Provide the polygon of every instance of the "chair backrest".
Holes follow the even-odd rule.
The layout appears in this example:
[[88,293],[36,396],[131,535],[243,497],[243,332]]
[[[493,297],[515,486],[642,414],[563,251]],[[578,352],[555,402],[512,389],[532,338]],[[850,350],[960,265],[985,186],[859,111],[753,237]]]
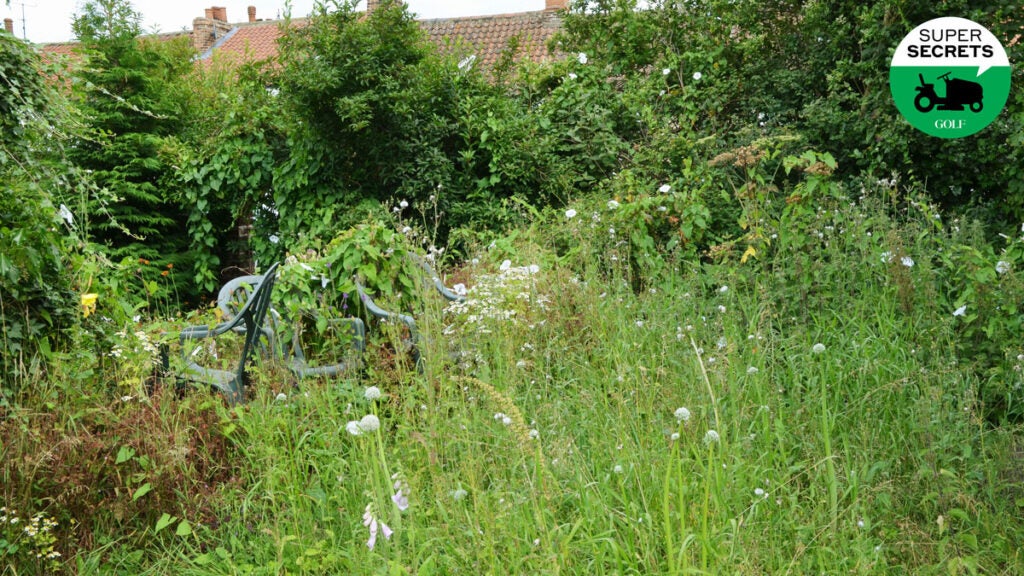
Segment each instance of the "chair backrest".
[[260,336],[264,334],[263,325],[270,306],[273,287],[276,280],[276,273],[279,263],[275,263],[262,276],[249,298],[237,313],[245,327],[245,342],[243,346],[239,367],[240,387],[239,394],[244,397],[244,388],[248,383],[245,368],[249,356],[253,351]]
[[251,296],[253,292],[263,279],[262,275],[245,275],[233,279],[223,285],[218,294],[217,304],[220,309],[223,313],[223,320],[231,320],[239,311],[239,310]]

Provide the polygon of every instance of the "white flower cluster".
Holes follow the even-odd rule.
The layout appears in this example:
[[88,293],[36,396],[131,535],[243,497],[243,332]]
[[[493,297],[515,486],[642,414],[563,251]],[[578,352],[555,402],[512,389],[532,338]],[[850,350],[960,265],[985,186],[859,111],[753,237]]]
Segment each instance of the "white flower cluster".
[[351,434],[357,436],[366,433],[371,433],[379,429],[380,425],[380,420],[375,414],[368,414],[358,421],[349,421],[346,425],[346,430]]
[[444,331],[444,335],[452,335],[462,330],[478,334],[486,334],[491,333],[495,323],[517,322],[521,314],[532,307],[545,311],[549,298],[536,292],[535,277],[541,269],[538,265],[520,266],[512,266],[511,260],[506,260],[501,263],[498,274],[485,274],[478,277],[475,285],[469,288],[464,288],[466,299],[461,302],[452,302],[445,308],[444,313],[448,319]]

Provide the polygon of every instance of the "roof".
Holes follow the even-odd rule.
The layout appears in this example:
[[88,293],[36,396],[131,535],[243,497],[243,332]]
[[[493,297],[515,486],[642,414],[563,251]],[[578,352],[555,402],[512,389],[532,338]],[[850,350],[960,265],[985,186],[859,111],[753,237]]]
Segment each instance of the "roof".
[[[473,56],[475,65],[484,70],[490,70],[512,41],[518,45],[513,60],[527,59],[538,62],[550,58],[546,42],[562,27],[558,12],[553,10],[540,10],[520,13],[426,20],[418,21],[429,39],[442,53],[465,54]],[[192,31],[158,35],[159,40],[189,34],[198,52],[197,61],[210,61],[214,53],[247,61],[259,61],[271,58],[276,55],[285,20],[265,20],[233,24],[207,18],[195,18]],[[74,56],[77,43],[58,43],[41,45],[42,54]],[[297,18],[290,21],[290,25],[305,25],[307,19]]]
[[460,43],[454,39],[460,40],[463,48],[475,57],[475,63],[485,70],[490,70],[512,41],[517,42],[517,49],[514,55],[514,60],[527,59],[538,63],[550,57],[546,42],[560,29],[561,23],[557,13],[549,11],[535,11],[512,14],[444,19],[423,20],[419,22],[429,40],[446,53],[459,49]]

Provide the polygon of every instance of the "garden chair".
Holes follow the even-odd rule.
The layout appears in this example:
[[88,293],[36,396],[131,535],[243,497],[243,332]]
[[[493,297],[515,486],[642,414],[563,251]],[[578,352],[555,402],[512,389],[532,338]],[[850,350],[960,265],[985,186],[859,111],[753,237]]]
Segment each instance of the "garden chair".
[[[402,341],[419,369],[422,369],[421,358],[418,344],[420,337],[415,318],[408,314],[399,313],[387,310],[378,305],[366,291],[360,279],[356,276],[354,283],[360,299],[369,314],[379,319],[387,321],[396,321],[406,326],[410,335]],[[447,287],[427,261],[416,253],[410,252],[409,257],[414,263],[426,273],[432,284],[434,289],[448,301],[463,302],[465,297],[456,293]]]
[[[277,342],[277,336],[286,321],[272,306],[269,310],[269,320],[263,328],[268,344],[266,351],[284,360],[288,369],[299,379],[317,376],[333,377],[349,371],[356,364],[352,362],[341,362],[323,365],[310,365],[302,346],[302,337],[300,327],[296,325],[290,345]],[[262,280],[263,276],[246,275],[233,279],[222,286],[218,294],[218,307],[225,318],[232,318]],[[356,363],[360,360],[365,349],[365,325],[362,319],[353,317],[328,320],[331,326],[340,326],[349,333],[355,353]]]
[[[269,308],[278,262],[267,270],[239,310],[229,319],[214,326],[195,326],[187,328],[181,332],[179,337],[185,362],[185,378],[190,381],[207,384],[223,393],[231,404],[236,404],[244,401],[245,388],[248,383],[246,365],[261,336],[267,338],[267,345],[271,350],[275,345],[272,334],[264,330],[265,321]],[[237,370],[226,370],[201,366],[193,360],[195,346],[189,347],[186,342],[208,338],[213,338],[230,331],[244,333],[245,337]]]

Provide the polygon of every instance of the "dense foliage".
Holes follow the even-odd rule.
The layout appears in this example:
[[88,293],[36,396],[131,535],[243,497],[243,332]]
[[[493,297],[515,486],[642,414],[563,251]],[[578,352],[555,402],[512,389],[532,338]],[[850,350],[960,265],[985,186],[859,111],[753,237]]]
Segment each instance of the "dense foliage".
[[[469,45],[439,55],[403,3],[386,0],[368,17],[347,1],[324,2],[302,26],[285,26],[278,60],[192,62],[188,45],[139,37],[139,16],[127,0],[93,0],[74,20],[82,51],[68,62],[42,62],[33,48],[0,31],[0,575],[68,573],[570,573],[1023,573],[1021,507],[1024,406],[1024,262],[1023,93],[1016,88],[998,121],[972,137],[946,142],[920,135],[898,116],[887,89],[888,59],[902,35],[925,19],[946,15],[967,16],[991,28],[1019,61],[1021,14],[1009,2],[670,0],[595,0],[571,4],[547,63],[515,63],[516,38],[493,70],[479,69]],[[279,349],[266,345],[251,362],[247,404],[233,407],[178,378],[185,359],[177,335],[184,323],[213,325],[225,314],[207,303],[226,279],[281,261],[269,325],[287,349],[308,336],[311,355],[350,354],[353,342],[339,316],[361,315],[369,329],[361,369],[333,378],[298,380]],[[219,366],[233,366],[242,335],[229,332],[190,351]],[[417,363],[407,325],[373,318],[356,291],[357,278],[380,305],[415,316]],[[448,305],[424,281],[420,253],[468,298]]]

